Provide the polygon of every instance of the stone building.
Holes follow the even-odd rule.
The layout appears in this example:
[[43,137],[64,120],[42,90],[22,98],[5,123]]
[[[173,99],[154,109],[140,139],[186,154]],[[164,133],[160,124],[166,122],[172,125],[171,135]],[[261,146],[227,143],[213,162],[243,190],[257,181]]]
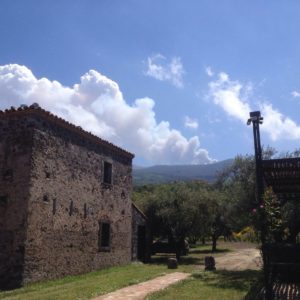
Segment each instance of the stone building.
[[143,212],[132,202],[132,260],[136,261],[137,260],[144,262],[147,262],[150,258],[150,243],[151,245],[149,227],[147,222],[147,218]]
[[34,104],[29,107],[23,106],[17,109],[12,108],[4,112],[0,111],[0,287],[5,288],[20,286],[24,283],[59,277],[69,274],[78,274],[109,266],[128,263],[132,258],[132,227],[132,204],[131,200],[132,184],[132,154],[77,127],[53,115]]

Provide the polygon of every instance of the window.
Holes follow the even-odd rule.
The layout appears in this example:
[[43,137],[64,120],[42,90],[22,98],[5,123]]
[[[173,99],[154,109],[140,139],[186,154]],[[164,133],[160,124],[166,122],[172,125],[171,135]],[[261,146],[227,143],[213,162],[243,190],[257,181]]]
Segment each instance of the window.
[[98,245],[99,251],[110,251],[110,223],[107,221],[103,222],[99,222],[98,242]]
[[6,195],[2,195],[4,196],[0,196],[0,207],[6,207],[8,200],[8,196]]
[[84,218],[87,218],[88,210],[87,209],[87,205],[85,202],[84,207]]
[[104,162],[103,179],[103,183],[108,184],[112,184],[112,164],[108,162]]

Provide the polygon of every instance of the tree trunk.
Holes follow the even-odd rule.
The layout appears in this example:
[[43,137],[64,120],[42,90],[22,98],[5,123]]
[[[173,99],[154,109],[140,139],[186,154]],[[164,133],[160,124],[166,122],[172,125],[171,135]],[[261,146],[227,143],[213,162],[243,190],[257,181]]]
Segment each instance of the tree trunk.
[[197,237],[189,237],[189,242],[192,244],[196,244],[198,239]]
[[216,252],[217,248],[217,236],[216,235],[212,235],[212,252]]
[[176,258],[178,262],[180,259],[180,250],[178,249],[176,249]]
[[176,247],[175,246],[176,250],[176,257],[178,261],[179,261],[181,254],[181,247],[180,243],[181,245],[180,241],[176,241],[175,243]]
[[180,239],[176,241],[176,257],[178,261],[183,253],[184,255],[185,243],[184,241],[186,240],[184,238],[180,238]]
[[203,237],[202,240],[202,244],[205,245],[206,241],[205,242],[205,237]]

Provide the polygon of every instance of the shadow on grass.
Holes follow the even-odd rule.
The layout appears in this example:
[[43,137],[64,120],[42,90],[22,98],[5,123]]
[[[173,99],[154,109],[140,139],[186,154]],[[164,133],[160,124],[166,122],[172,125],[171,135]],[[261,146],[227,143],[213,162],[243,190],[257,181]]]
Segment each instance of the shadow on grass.
[[[261,280],[258,280],[252,284],[252,285],[248,292],[244,298],[244,300],[263,300],[264,298],[263,292],[262,291],[264,286],[262,277]],[[297,299],[292,297],[289,299]]]
[[228,249],[218,249],[214,252],[211,251],[211,249],[202,249],[204,250],[198,249],[191,249],[190,252],[190,254],[209,254],[224,253],[230,252],[230,250]]
[[[230,252],[230,250],[228,249],[218,249],[214,252],[212,254],[210,246],[208,245],[203,245],[201,250],[201,246],[196,248],[191,248],[189,252],[189,255],[185,256],[181,256],[179,261],[179,265],[204,265],[204,260],[205,256]],[[175,253],[159,253],[151,256],[151,259],[149,263],[152,264],[167,265],[168,259],[168,258],[175,257]]]
[[184,256],[180,258],[179,263],[181,265],[203,265],[204,263],[204,258],[195,257],[191,256]]
[[222,270],[211,273],[206,272],[193,274],[193,277],[197,279],[202,280],[206,285],[217,288],[230,289],[234,289],[244,291],[248,291],[253,283],[261,276],[261,272],[255,270],[233,271]]
[[[205,259],[192,256],[182,256],[179,261],[179,264],[182,265],[202,265],[204,264],[204,260]],[[167,265],[168,259],[168,258],[175,257],[174,255],[164,255],[160,256],[152,256],[150,262],[149,262],[150,264]]]

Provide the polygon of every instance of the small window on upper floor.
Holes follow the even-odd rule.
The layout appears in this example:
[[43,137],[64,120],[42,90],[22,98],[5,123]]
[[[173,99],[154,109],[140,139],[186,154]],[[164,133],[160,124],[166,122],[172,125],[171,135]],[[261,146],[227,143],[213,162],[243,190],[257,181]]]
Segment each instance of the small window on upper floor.
[[108,162],[104,162],[103,177],[103,183],[108,184],[112,184],[112,164]]

